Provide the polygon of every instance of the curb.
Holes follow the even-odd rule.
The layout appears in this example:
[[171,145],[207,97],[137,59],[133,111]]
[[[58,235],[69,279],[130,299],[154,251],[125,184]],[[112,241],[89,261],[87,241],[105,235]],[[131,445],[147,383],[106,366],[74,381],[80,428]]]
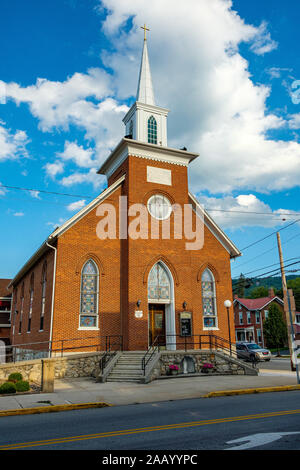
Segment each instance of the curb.
[[220,397],[225,396],[230,396],[248,394],[262,393],[273,392],[287,391],[300,390],[300,385],[288,385],[286,386],[265,387],[261,388],[254,388],[234,390],[228,390],[209,392],[208,394],[201,396],[204,398]]
[[100,408],[113,406],[114,405],[102,402],[95,402],[91,403],[69,404],[59,405],[43,406],[39,407],[29,408],[14,409],[8,410],[0,410],[0,417],[7,416],[19,415],[36,414],[56,412],[63,411],[69,411],[82,409],[95,408]]

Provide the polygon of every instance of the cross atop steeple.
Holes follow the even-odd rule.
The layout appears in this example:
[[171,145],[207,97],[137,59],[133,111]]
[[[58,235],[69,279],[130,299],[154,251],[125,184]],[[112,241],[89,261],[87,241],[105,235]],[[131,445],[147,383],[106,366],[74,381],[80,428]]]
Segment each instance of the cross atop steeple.
[[146,24],[143,24],[145,25],[140,28],[144,30],[144,40],[145,42],[147,38],[146,37],[146,31],[150,31],[150,29],[146,27]]
[[147,104],[155,105],[153,86],[152,81],[148,53],[146,38],[146,31],[151,31],[144,24],[144,27],[140,27],[144,30],[145,35],[144,39],[144,43],[141,63],[140,70],[138,85],[137,96],[137,101]]
[[144,32],[143,48],[138,81],[136,100],[127,113],[123,120],[126,127],[125,135],[130,136],[134,140],[151,144],[163,146],[167,146],[167,120],[168,110],[156,105],[154,95],[148,52],[146,32],[151,30],[144,24],[141,28]]

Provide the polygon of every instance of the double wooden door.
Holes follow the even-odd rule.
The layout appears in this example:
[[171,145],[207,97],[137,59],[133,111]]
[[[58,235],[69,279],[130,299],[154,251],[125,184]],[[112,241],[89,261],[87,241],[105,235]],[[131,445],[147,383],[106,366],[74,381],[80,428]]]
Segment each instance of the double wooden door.
[[166,345],[166,340],[165,336],[166,332],[165,321],[165,305],[157,304],[149,304],[149,344],[150,346],[158,335],[159,337],[159,345]]

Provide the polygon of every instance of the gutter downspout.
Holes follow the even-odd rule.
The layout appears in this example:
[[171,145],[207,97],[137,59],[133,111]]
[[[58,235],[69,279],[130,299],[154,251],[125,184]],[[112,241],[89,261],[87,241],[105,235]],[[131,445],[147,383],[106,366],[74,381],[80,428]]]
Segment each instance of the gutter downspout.
[[53,326],[53,322],[54,304],[55,290],[56,274],[56,270],[57,252],[57,248],[51,245],[50,246],[46,240],[46,245],[54,250],[54,258],[53,277],[52,293],[51,310],[51,318],[50,327],[49,346],[49,358],[51,357],[52,347]]

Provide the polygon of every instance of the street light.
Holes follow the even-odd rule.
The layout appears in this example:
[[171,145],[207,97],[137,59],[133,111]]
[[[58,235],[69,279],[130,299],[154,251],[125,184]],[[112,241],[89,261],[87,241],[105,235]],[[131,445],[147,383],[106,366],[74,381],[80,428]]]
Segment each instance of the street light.
[[229,310],[232,304],[233,303],[229,300],[225,300],[224,305],[226,307],[227,311],[228,328],[229,335],[230,351],[230,355],[232,355],[231,342],[231,336],[230,323],[229,314]]

